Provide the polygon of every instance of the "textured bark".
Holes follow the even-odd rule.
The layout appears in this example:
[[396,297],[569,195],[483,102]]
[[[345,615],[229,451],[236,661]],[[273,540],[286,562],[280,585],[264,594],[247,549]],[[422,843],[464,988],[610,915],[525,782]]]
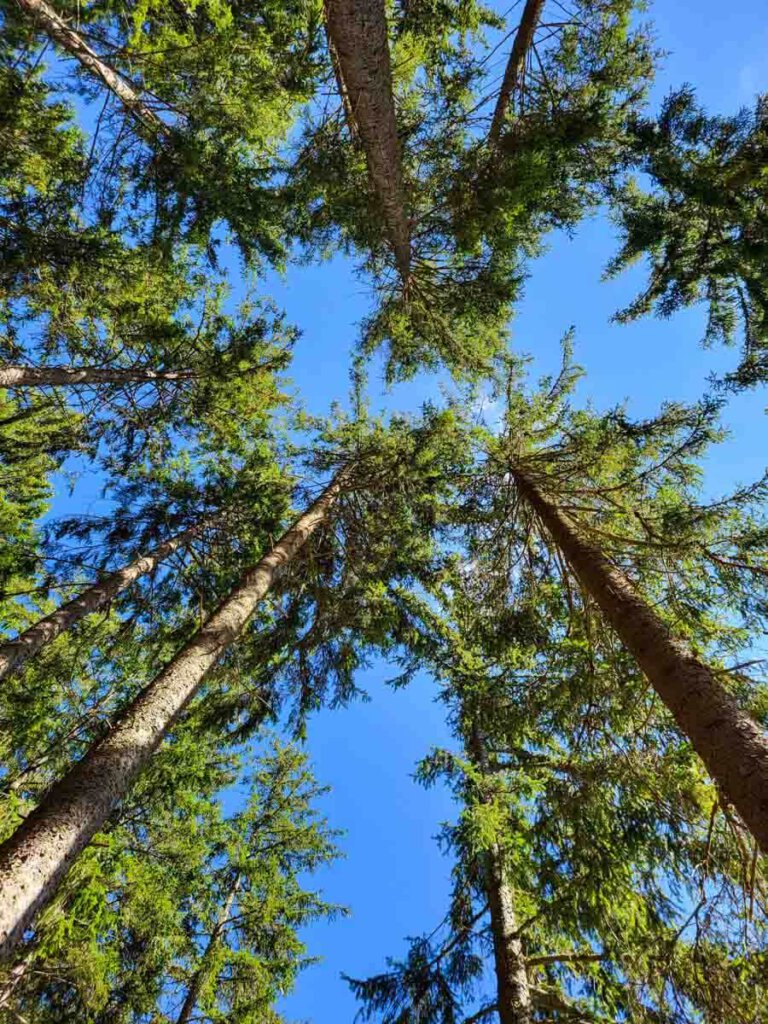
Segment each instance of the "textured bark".
[[85,616],[98,610],[133,582],[152,570],[161,562],[199,532],[203,525],[199,524],[176,535],[122,568],[110,574],[31,626],[16,638],[0,644],[0,679],[21,668],[26,661],[62,633],[70,629]]
[[662,620],[637,592],[626,575],[610,563],[600,550],[582,538],[574,525],[553,503],[546,499],[530,478],[518,471],[513,474],[519,494],[535,513],[560,549],[586,591],[590,594],[691,742],[724,796],[736,809],[764,851],[768,854],[768,736],[722,685],[713,671],[693,655],[682,642],[673,637]]
[[545,0],[526,0],[522,16],[515,37],[494,112],[488,138],[488,145],[495,148],[500,139],[511,98],[517,88],[524,70],[527,57],[533,43],[534,35],[543,11]]
[[162,371],[145,368],[110,368],[76,367],[62,365],[35,367],[6,364],[0,366],[0,388],[81,385],[142,383],[157,381],[177,381],[193,379],[199,375],[199,371],[188,369]]
[[515,912],[513,894],[506,881],[502,853],[498,845],[494,844],[487,856],[487,891],[490,912],[497,986],[497,1008],[501,1024],[530,1024],[532,1009],[526,962],[521,941],[517,936],[518,924]]
[[146,104],[127,79],[101,59],[88,45],[45,0],[16,0],[17,5],[25,12],[38,28],[45,32],[58,46],[77,61],[113,93],[129,113],[142,125],[162,134],[168,134],[169,128]]
[[388,235],[402,280],[407,281],[410,271],[410,231],[404,189],[401,150],[396,121],[384,0],[325,0],[326,17],[332,55],[337,63],[342,85],[342,99],[351,110],[353,118],[351,129],[357,133],[365,152],[371,186],[382,208]]
[[208,975],[210,959],[218,944],[228,921],[240,884],[240,877],[236,876],[228,892],[227,896],[203,954],[200,966],[193,976],[180,1012],[176,1024],[187,1024],[195,1009],[204,983]]
[[336,50],[328,28],[328,23],[326,19],[326,38],[338,94],[341,98],[348,129],[353,139],[357,142],[359,138],[355,114],[344,79]]
[[[490,912],[497,991],[497,1010],[501,1024],[532,1024],[532,1007],[526,960],[521,939],[517,936],[518,926],[512,890],[507,881],[503,853],[498,843],[494,843],[485,854],[485,888]],[[484,774],[494,769],[489,765],[484,741],[477,727],[474,723],[468,741],[468,751],[470,758]]]
[[229,645],[237,638],[270,588],[281,568],[291,560],[326,517],[347,477],[343,470],[263,559],[245,572],[240,582],[151,684],[136,698],[116,722],[109,734],[89,751],[49,793],[9,839],[0,846],[0,959],[7,957],[39,912],[50,901],[74,860],[128,792],[135,779],[199,689],[205,677]]

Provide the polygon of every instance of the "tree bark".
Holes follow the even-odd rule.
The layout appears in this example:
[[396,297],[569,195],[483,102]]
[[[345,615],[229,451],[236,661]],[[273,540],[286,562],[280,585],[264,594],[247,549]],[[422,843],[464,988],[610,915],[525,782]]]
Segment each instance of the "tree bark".
[[494,112],[488,138],[489,147],[495,148],[500,140],[505,119],[512,96],[517,88],[525,66],[525,61],[533,43],[534,37],[546,0],[526,0],[522,16],[515,37]]
[[397,130],[384,0],[325,0],[328,33],[342,82],[342,99],[353,113],[352,131],[360,138],[365,154],[371,186],[382,208],[389,238],[401,278],[407,282],[410,272],[410,231],[404,189],[401,148]]
[[202,528],[202,524],[197,524],[164,542],[151,551],[118,570],[108,575],[79,595],[35,623],[14,639],[3,642],[0,646],[0,679],[20,669],[27,660],[62,633],[70,629],[85,616],[98,610],[133,582],[152,570],[162,561],[197,534]]
[[89,72],[101,81],[104,86],[118,99],[131,116],[144,126],[160,134],[169,134],[169,128],[145,103],[128,80],[99,57],[86,43],[45,0],[16,0],[17,4],[31,20],[68,54],[75,59]]
[[201,959],[200,966],[193,976],[180,1012],[176,1024],[187,1024],[196,1007],[202,988],[208,974],[209,961],[222,935],[228,921],[240,884],[240,877],[236,876],[230,888],[206,947]]
[[146,368],[110,368],[76,367],[62,365],[34,367],[6,364],[0,366],[0,388],[111,384],[140,383],[158,381],[179,381],[192,379],[200,375],[199,371],[190,369],[170,370],[154,370]]
[[[521,939],[518,935],[518,927],[513,894],[506,877],[503,852],[499,844],[494,842],[485,853],[485,885],[490,913],[494,955],[494,963],[497,987],[497,1010],[501,1024],[532,1024],[532,1007],[526,960]],[[470,758],[484,775],[489,769],[485,744],[477,725],[473,722],[468,742]]]
[[713,671],[693,655],[682,642],[671,635],[666,625],[637,592],[628,577],[613,565],[600,550],[581,537],[576,526],[550,501],[545,498],[532,480],[521,471],[513,471],[513,477],[519,494],[537,516],[560,549],[586,591],[590,594],[691,742],[724,796],[736,809],[764,852],[768,853],[768,736],[722,685]]
[[489,903],[497,985],[497,1007],[501,1024],[531,1024],[531,999],[526,964],[521,941],[517,936],[518,927],[512,892],[506,880],[502,852],[498,844],[493,844],[487,855],[487,892]]
[[343,469],[312,505],[257,564],[245,572],[240,582],[166,667],[129,706],[106,737],[95,745],[50,792],[0,849],[0,959],[7,957],[32,923],[38,911],[50,902],[72,863],[130,789],[133,782],[201,686],[209,670],[240,633],[271,586],[281,568],[289,563],[325,518],[348,477]]

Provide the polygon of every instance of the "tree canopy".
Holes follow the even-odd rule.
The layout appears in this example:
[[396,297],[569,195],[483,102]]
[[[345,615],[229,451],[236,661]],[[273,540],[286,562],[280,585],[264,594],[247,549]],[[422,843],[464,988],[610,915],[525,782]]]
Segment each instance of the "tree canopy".
[[[448,792],[454,812],[436,837],[452,880],[442,921],[414,921],[417,934],[372,977],[347,977],[363,1019],[389,1024],[744,1024],[767,1022],[768,692],[762,654],[768,605],[767,478],[731,472],[714,488],[706,471],[726,440],[729,409],[768,377],[767,93],[733,113],[707,110],[693,85],[679,83],[657,104],[652,91],[665,46],[638,0],[521,0],[506,10],[472,0],[0,0],[0,959],[0,1019],[31,1024],[279,1023],[292,984],[319,953],[308,925],[345,915],[311,877],[335,860],[343,841],[324,815],[334,805],[303,749],[318,716],[366,698],[366,668],[388,663],[393,708],[427,678],[445,719],[447,740],[427,743],[416,781]],[[641,418],[620,396],[594,404],[566,333],[560,371],[534,383],[512,329],[541,255],[598,218],[613,248],[604,277],[628,276],[635,297],[613,313],[616,326],[701,310],[703,342],[737,349],[729,369],[715,355],[707,387],[691,398],[663,376],[667,400]],[[363,293],[364,310],[331,408],[322,410],[290,378],[293,354],[317,342],[281,301],[308,266],[341,261],[355,276],[336,285]],[[338,324],[338,347],[323,354],[335,373],[348,324]],[[390,395],[376,402],[377,373]]]

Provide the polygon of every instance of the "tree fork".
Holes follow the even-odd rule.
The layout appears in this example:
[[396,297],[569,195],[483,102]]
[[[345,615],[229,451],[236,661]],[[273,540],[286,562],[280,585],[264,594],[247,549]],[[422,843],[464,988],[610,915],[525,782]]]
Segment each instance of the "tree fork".
[[629,578],[609,561],[602,551],[581,537],[575,527],[553,503],[546,499],[528,476],[520,470],[511,471],[519,494],[540,520],[585,588],[631,654],[694,747],[724,796],[733,805],[764,852],[768,853],[768,736],[725,689],[712,669],[690,653],[682,642],[671,635],[666,625],[635,589]]
[[401,149],[396,122],[386,16],[383,0],[325,0],[326,21],[332,56],[342,90],[342,102],[354,114],[350,130],[360,138],[365,154],[372,188],[382,207],[388,234],[401,278],[407,283],[410,273],[410,229],[406,208]]
[[85,616],[96,611],[125,589],[133,582],[151,571],[171,554],[199,533],[205,524],[197,524],[167,540],[122,568],[108,575],[48,615],[39,620],[15,638],[0,644],[0,679],[20,669],[27,660],[62,633],[70,629]]
[[88,45],[45,0],[16,0],[17,4],[31,20],[68,54],[79,62],[84,68],[101,81],[104,86],[118,99],[129,113],[141,124],[159,134],[168,135],[170,129],[143,100],[128,80],[97,55]]
[[257,564],[246,571],[240,582],[158,676],[134,699],[105,738],[94,745],[81,761],[60,780],[10,838],[0,845],[0,959],[6,959],[41,909],[50,902],[73,862],[128,792],[132,784],[203,683],[205,676],[243,629],[284,565],[288,564],[322,522],[347,481],[349,471],[341,469],[319,497]]

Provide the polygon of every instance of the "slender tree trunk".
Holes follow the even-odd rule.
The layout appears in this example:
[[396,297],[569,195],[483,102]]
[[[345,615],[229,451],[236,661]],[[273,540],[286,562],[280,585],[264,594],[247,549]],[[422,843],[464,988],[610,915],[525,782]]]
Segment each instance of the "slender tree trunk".
[[626,575],[610,563],[602,552],[579,535],[577,527],[551,502],[544,497],[532,480],[522,472],[516,470],[513,475],[519,494],[538,517],[585,588],[637,662],[703,761],[726,799],[732,803],[764,851],[768,853],[768,736],[724,688],[713,671],[688,651],[683,643],[671,636],[666,626],[655,612],[639,595]]
[[[501,1024],[531,1024],[532,1014],[531,995],[526,960],[521,940],[518,935],[518,927],[513,894],[506,877],[503,852],[498,843],[493,843],[485,853],[485,886],[490,912],[497,991],[497,1009]],[[485,743],[476,722],[472,723],[468,744],[470,758],[484,774],[488,772],[488,761]]]
[[390,242],[402,280],[407,282],[410,272],[410,231],[403,179],[401,148],[397,130],[384,0],[325,0],[327,26],[333,54],[337,62],[342,82],[342,98],[353,113],[352,130],[357,132],[364,149],[372,188],[382,208]]
[[98,56],[88,45],[45,0],[16,0],[17,4],[32,21],[69,55],[78,61],[84,68],[101,81],[108,90],[113,93],[129,113],[144,126],[162,134],[168,134],[169,128],[143,100],[128,80]]
[[517,935],[518,925],[512,892],[506,881],[502,853],[497,843],[493,845],[487,856],[487,892],[489,903],[497,985],[498,1011],[501,1024],[531,1024],[531,1000],[526,963],[521,942]]
[[261,561],[245,572],[240,582],[158,676],[126,709],[107,736],[89,751],[50,792],[0,849],[0,959],[7,957],[41,909],[50,902],[72,863],[128,792],[131,785],[199,689],[207,673],[243,629],[281,570],[296,554],[325,518],[348,477],[343,470]]
[[98,610],[133,582],[154,569],[161,562],[195,536],[202,528],[202,524],[197,524],[164,542],[148,553],[141,556],[126,566],[108,575],[82,593],[32,625],[16,638],[0,644],[0,679],[21,668],[26,661],[62,633],[70,629],[85,616]]
[[230,888],[206,947],[201,959],[200,966],[193,976],[180,1012],[176,1024],[187,1024],[196,1007],[203,985],[207,978],[210,958],[215,950],[226,926],[240,885],[240,877],[236,876]]
[[199,371],[190,369],[170,370],[154,370],[146,368],[110,368],[76,367],[63,365],[35,367],[6,364],[0,366],[0,387],[32,387],[140,383],[158,381],[178,381],[192,379],[200,375]]
[[517,88],[524,71],[526,59],[533,44],[533,40],[546,0],[526,0],[521,20],[517,30],[494,112],[488,138],[489,147],[495,148],[500,140],[505,119],[512,97]]

